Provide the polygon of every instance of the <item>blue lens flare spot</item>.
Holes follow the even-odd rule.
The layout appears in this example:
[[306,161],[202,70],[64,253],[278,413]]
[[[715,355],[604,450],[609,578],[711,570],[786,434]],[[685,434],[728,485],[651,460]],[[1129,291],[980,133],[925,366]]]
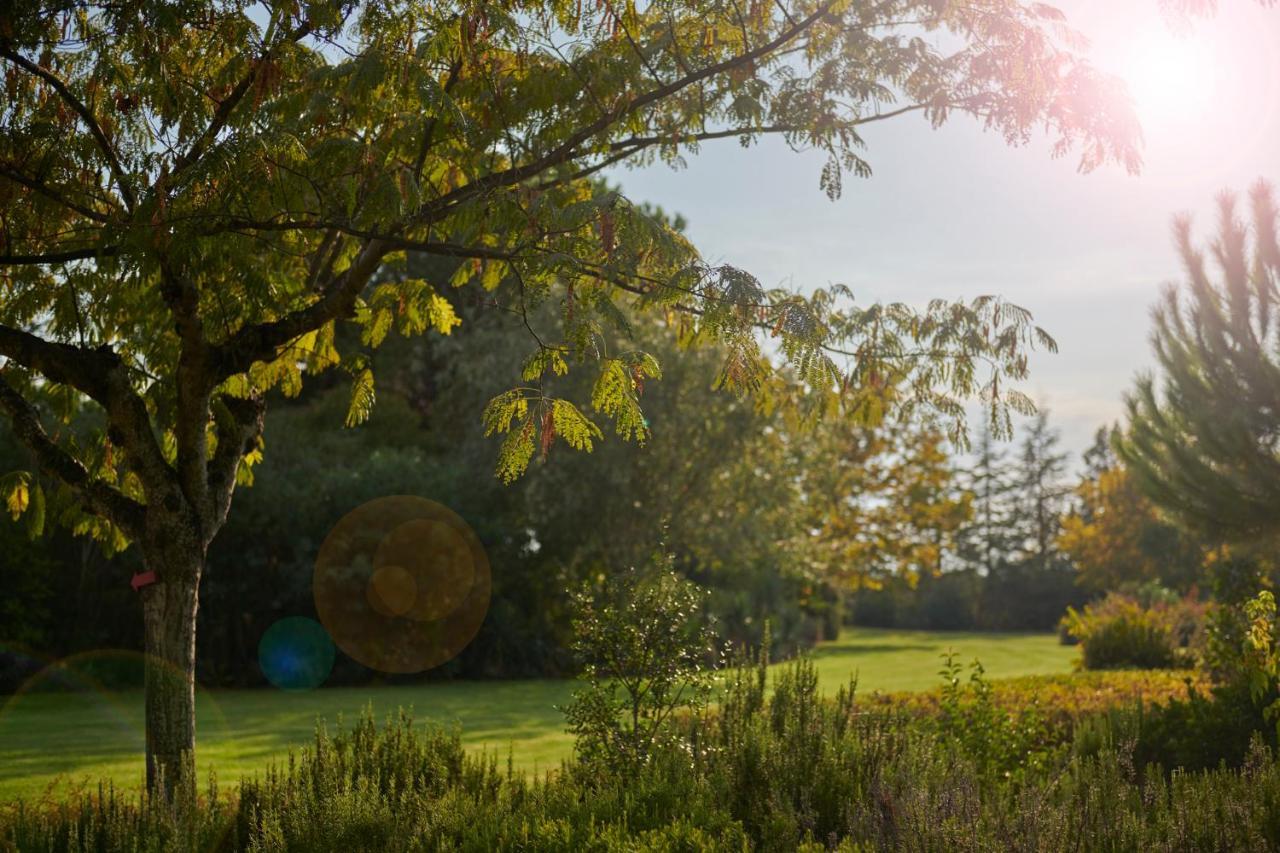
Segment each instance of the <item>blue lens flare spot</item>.
[[305,617],[286,617],[274,623],[264,632],[258,647],[259,665],[264,675],[271,684],[283,690],[302,691],[318,688],[330,676],[335,658],[335,646],[325,628],[316,620]]

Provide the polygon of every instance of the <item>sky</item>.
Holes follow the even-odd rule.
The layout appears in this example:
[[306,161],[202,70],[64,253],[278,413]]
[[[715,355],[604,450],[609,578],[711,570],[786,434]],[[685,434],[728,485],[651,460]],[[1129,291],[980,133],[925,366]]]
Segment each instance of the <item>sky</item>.
[[1123,417],[1123,396],[1137,373],[1153,368],[1148,342],[1150,309],[1165,284],[1179,280],[1180,269],[1169,231],[1174,213],[1192,213],[1197,234],[1206,241],[1213,235],[1216,194],[1227,188],[1243,193],[1261,176],[1280,184],[1280,9],[1245,0],[1220,0],[1218,13],[1181,31],[1162,18],[1157,0],[1076,0],[1056,3],[1089,42],[1086,52],[1097,66],[1127,79],[1144,127],[1144,169],[1132,177],[1117,165],[1079,175],[1075,158],[1052,159],[1047,138],[1016,149],[963,116],[934,131],[921,117],[909,116],[865,128],[871,179],[846,178],[843,198],[832,203],[817,187],[823,156],[791,151],[780,139],[765,140],[746,150],[733,140],[709,143],[679,171],[660,165],[612,173],[630,198],[656,203],[689,219],[688,233],[707,261],[744,267],[766,284],[803,290],[839,282],[851,286],[860,302],[967,298],[995,293],[1029,309],[1060,344],[1059,354],[1036,353],[1023,390],[1049,409],[1067,450],[1079,457],[1098,427]]

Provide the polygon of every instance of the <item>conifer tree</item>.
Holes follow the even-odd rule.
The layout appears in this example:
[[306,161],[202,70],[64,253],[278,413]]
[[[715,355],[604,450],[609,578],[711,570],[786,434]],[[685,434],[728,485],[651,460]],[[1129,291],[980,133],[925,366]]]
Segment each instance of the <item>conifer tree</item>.
[[1280,243],[1277,236],[1277,210],[1272,187],[1260,181],[1250,192],[1251,227],[1239,219],[1235,197],[1225,193],[1218,201],[1218,234],[1207,253],[1193,242],[1190,218],[1176,218],[1173,233],[1186,277],[1181,289],[1169,288],[1153,313],[1155,327],[1151,338],[1160,376],[1143,375],[1127,398],[1128,424],[1116,446],[1144,493],[1167,514],[1215,540],[1256,541],[1280,533],[1280,298]]
[[1025,429],[1019,450],[1010,527],[1017,537],[1017,556],[1021,562],[1035,568],[1047,569],[1058,555],[1057,538],[1070,489],[1066,481],[1067,454],[1058,450],[1061,440],[1060,432],[1050,425],[1048,411],[1042,406]]
[[972,496],[972,518],[959,535],[958,557],[962,564],[985,575],[993,574],[1013,554],[1015,542],[1011,529],[1013,510],[1011,502],[1015,485],[1009,472],[1006,452],[999,445],[990,426],[984,423],[974,448],[972,461],[963,472],[964,489]]

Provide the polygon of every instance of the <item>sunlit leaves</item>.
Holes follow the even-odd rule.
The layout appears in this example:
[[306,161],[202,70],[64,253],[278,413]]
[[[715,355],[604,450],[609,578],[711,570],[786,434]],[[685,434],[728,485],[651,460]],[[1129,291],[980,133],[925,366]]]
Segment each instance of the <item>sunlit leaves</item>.
[[648,424],[639,406],[639,397],[644,379],[660,377],[660,369],[652,357],[642,353],[638,353],[622,358],[606,359],[602,362],[600,372],[592,390],[592,406],[599,412],[614,419],[617,434],[624,438],[642,441],[648,436]]
[[376,397],[373,371],[367,367],[358,372],[353,383],[351,397],[345,421],[347,427],[354,427],[366,421],[371,415]]
[[46,497],[42,484],[27,471],[15,471],[0,477],[0,496],[3,496],[5,507],[12,519],[16,521],[25,516],[26,529],[32,538],[40,536],[44,530],[46,518]]

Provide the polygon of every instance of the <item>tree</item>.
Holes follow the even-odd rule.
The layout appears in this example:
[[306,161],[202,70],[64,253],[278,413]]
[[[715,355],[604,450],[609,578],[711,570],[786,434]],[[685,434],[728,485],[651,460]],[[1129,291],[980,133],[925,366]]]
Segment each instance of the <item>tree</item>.
[[642,769],[660,746],[678,737],[672,726],[680,713],[698,713],[711,698],[716,668],[722,656],[720,642],[705,616],[705,592],[671,570],[672,557],[657,553],[641,568],[631,568],[609,579],[603,589],[580,589],[574,601],[574,652],[581,665],[584,683],[564,710],[569,731],[576,736],[575,751],[584,771],[600,774],[630,776]]
[[1195,582],[1204,561],[1202,550],[1186,532],[1159,519],[1155,508],[1138,489],[1128,469],[1110,449],[1119,429],[1099,428],[1093,446],[1085,453],[1086,471],[1075,491],[1076,506],[1062,518],[1058,546],[1069,558],[1076,571],[1078,585],[1094,595],[1155,581],[1185,593]]
[[987,627],[1009,630],[1042,630],[1053,626],[1067,606],[1081,603],[1070,568],[1057,546],[1060,521],[1070,489],[1065,482],[1066,455],[1058,451],[1059,433],[1049,423],[1047,412],[1042,409],[1025,427],[1011,476],[1005,522],[1009,549],[983,582],[981,617]]
[[903,576],[912,585],[921,577],[941,573],[946,555],[954,551],[957,532],[971,515],[971,496],[958,487],[950,453],[943,436],[930,424],[896,418],[875,428],[854,429],[837,421],[820,425],[815,436],[803,438],[803,454],[797,465],[803,499],[795,509],[805,514],[804,534],[813,538],[813,548],[825,574],[855,586],[875,585],[892,576]]
[[963,473],[964,487],[972,496],[973,513],[971,521],[959,533],[958,556],[962,563],[988,576],[996,572],[1001,564],[1010,557],[1014,549],[1014,535],[1010,527],[1011,508],[1010,498],[1015,487],[1009,476],[1005,453],[998,445],[990,426],[984,423],[971,463]]
[[[679,314],[689,341],[717,338],[730,348],[720,383],[731,390],[768,394],[771,375],[756,330],[778,335],[778,353],[805,385],[808,409],[867,417],[881,382],[906,380],[910,403],[941,408],[959,429],[962,397],[982,393],[1000,412],[1026,402],[1007,386],[1026,373],[1025,349],[1038,335],[1025,313],[990,297],[957,305],[849,307],[843,288],[806,297],[768,291],[741,269],[705,264],[687,240],[617,193],[602,193],[588,178],[613,164],[679,160],[707,140],[781,134],[794,147],[826,151],[820,186],[835,197],[844,173],[865,174],[860,127],[912,112],[939,124],[954,113],[969,114],[1015,143],[1048,126],[1062,151],[1078,146],[1083,169],[1111,160],[1136,170],[1136,129],[1121,89],[1072,52],[1057,11],[1007,0],[857,4],[834,0],[781,3],[569,3],[265,2],[252,13],[231,0],[135,0],[117,4],[18,3],[0,21],[7,96],[0,114],[0,205],[5,211],[0,259],[0,405],[39,468],[63,485],[49,503],[57,518],[123,547],[134,542],[156,581],[144,587],[148,783],[167,797],[190,771],[194,745],[194,627],[205,554],[259,453],[266,391],[298,392],[305,378],[332,367],[352,375],[351,425],[367,417],[375,396],[367,352],[335,346],[339,325],[356,324],[368,349],[390,333],[449,332],[458,321],[438,291],[446,281],[373,279],[407,252],[461,260],[449,286],[495,289],[513,312],[551,301],[567,318],[563,340],[532,339],[521,384],[491,401],[484,427],[505,436],[498,468],[504,480],[518,476],[539,448],[558,439],[587,450],[604,435],[575,403],[545,394],[544,378],[585,362],[596,372],[590,405],[625,438],[646,437],[637,389],[660,369],[644,352],[600,350],[602,329],[625,326],[631,309]],[[76,442],[49,424],[85,404],[101,412],[101,430]],[[10,502],[41,506],[26,481],[11,481]]]
[[1049,425],[1047,411],[1041,407],[1026,430],[1020,448],[1011,527],[1018,539],[1019,559],[1047,567],[1057,554],[1056,542],[1061,519],[1069,489],[1065,483],[1067,455],[1056,450],[1061,440],[1058,431]]
[[1194,245],[1188,217],[1174,219],[1174,236],[1187,278],[1181,292],[1171,287],[1154,311],[1153,349],[1162,375],[1159,384],[1153,375],[1141,376],[1127,398],[1128,424],[1116,447],[1144,493],[1165,513],[1212,539],[1256,542],[1280,532],[1280,325],[1277,307],[1280,260],[1275,199],[1270,185],[1260,182],[1251,190],[1252,229],[1236,218],[1236,200],[1228,193],[1218,199],[1218,236],[1210,250],[1222,279],[1213,282],[1205,253]]

